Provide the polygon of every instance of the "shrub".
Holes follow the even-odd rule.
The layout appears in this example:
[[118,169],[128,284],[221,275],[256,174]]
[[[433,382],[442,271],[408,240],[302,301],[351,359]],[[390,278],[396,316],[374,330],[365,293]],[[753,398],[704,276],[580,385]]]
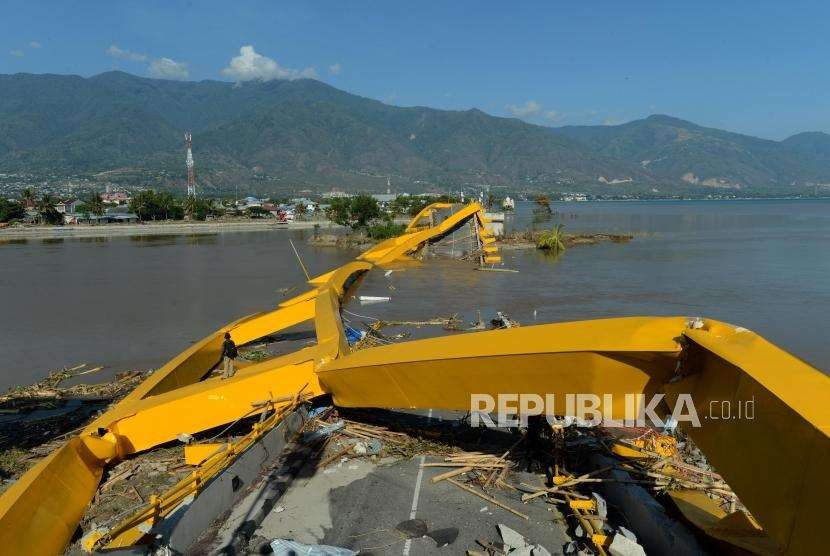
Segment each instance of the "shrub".
[[0,222],[7,222],[14,220],[23,219],[25,216],[25,211],[23,205],[17,202],[7,200],[4,198],[0,198]]
[[368,237],[377,240],[382,240],[391,238],[402,234],[406,230],[406,225],[402,224],[398,224],[387,220],[386,222],[373,224],[367,228],[366,233]]
[[565,250],[565,247],[562,241],[563,235],[562,231],[564,226],[561,224],[557,224],[553,229],[542,231],[539,235],[537,242],[537,248],[548,251],[553,253],[557,253]]

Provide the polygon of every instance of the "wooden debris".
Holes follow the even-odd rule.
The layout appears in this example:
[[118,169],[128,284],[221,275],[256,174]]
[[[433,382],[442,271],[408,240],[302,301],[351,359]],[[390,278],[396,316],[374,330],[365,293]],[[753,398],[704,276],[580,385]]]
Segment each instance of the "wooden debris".
[[432,477],[430,481],[434,484],[439,482],[462,474],[473,470],[474,468],[470,466],[465,466]]
[[522,496],[522,501],[525,502],[549,494],[556,493],[565,488],[575,486],[575,485],[587,482],[599,482],[603,479],[589,479],[594,475],[600,474],[612,469],[612,466],[608,466],[585,474],[550,488],[544,489],[531,494],[526,494]]
[[446,481],[464,490],[489,502],[526,520],[530,517],[518,511],[488,495],[473,488],[465,484],[459,482],[454,479],[450,478]]

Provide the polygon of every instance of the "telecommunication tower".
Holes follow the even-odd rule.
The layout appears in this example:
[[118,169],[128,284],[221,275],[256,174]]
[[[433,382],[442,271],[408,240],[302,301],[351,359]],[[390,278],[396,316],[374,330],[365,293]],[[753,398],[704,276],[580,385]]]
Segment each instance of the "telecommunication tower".
[[195,197],[196,193],[195,173],[194,166],[194,160],[192,154],[192,135],[190,131],[186,131],[184,135],[185,139],[186,153],[187,181],[187,195]]

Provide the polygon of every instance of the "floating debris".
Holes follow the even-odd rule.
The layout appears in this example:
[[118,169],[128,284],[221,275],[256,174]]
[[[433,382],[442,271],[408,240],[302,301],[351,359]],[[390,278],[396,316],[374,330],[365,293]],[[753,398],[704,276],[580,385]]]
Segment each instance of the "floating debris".
[[392,298],[388,296],[365,296],[361,295],[359,298],[361,305],[366,305],[380,303],[389,302]]

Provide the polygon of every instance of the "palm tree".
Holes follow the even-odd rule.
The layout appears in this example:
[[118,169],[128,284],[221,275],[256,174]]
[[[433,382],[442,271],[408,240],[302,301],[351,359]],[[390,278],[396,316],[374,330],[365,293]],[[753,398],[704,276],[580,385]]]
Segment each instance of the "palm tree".
[[38,213],[38,217],[41,223],[58,224],[63,223],[63,216],[58,212],[54,206],[55,202],[53,197],[47,193],[44,193],[36,204],[36,209]]
[[495,202],[496,201],[496,197],[495,196],[492,192],[488,191],[486,196],[485,207],[486,209],[490,210]]
[[192,220],[197,208],[198,204],[195,195],[188,195],[184,201],[183,207],[185,214],[185,218],[188,220]]
[[104,214],[105,207],[102,199],[99,193],[93,192],[85,199],[84,204],[88,213],[100,216]]
[[23,202],[24,206],[35,205],[36,194],[33,188],[27,187],[22,190],[20,195]]
[[54,208],[53,205],[55,204],[54,199],[50,194],[44,193],[41,197],[36,203],[36,207],[39,212],[44,212],[50,207]]

